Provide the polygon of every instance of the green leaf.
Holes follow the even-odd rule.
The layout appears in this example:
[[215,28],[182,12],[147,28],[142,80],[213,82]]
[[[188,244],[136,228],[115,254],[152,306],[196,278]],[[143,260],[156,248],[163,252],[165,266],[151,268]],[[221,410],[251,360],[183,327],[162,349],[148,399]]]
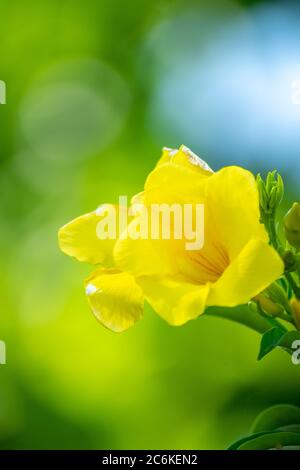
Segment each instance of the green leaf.
[[238,450],[257,450],[280,449],[286,446],[300,446],[300,434],[291,432],[271,432],[257,437],[249,440],[242,444],[238,448]]
[[283,405],[275,405],[262,412],[256,419],[252,428],[252,433],[236,441],[227,450],[255,450],[274,449],[278,448],[288,450],[295,448],[300,447],[300,408],[292,405],[285,404]]
[[264,333],[261,340],[260,349],[258,356],[258,360],[260,360],[274,349],[277,347],[280,347],[286,351],[291,354],[296,350],[292,347],[295,340],[300,341],[300,331],[295,330],[286,332],[277,327],[273,327]]
[[264,432],[257,432],[259,433],[254,433],[247,436],[245,436],[237,440],[228,447],[227,450],[237,450],[241,445],[250,440],[254,439],[258,437],[267,434]]
[[300,331],[294,330],[292,331],[286,332],[280,339],[278,343],[278,345],[290,353],[293,353],[295,350],[296,349],[292,347],[294,342],[294,341],[298,340],[299,342],[300,338]]
[[300,446],[298,445],[291,445],[289,446],[284,446],[280,449],[283,450],[300,450]]
[[295,429],[291,429],[290,426],[300,425],[300,408],[292,405],[286,404],[276,405],[269,408],[260,413],[254,422],[252,429],[252,433],[257,433],[276,430],[279,428],[291,431],[295,432]]
[[277,429],[278,431],[282,431],[295,432],[300,433],[300,424],[292,424],[294,425],[282,426]]
[[260,360],[266,355],[274,349],[278,344],[281,339],[285,334],[285,332],[281,329],[277,327],[273,327],[264,333],[261,340],[260,349],[257,360]]

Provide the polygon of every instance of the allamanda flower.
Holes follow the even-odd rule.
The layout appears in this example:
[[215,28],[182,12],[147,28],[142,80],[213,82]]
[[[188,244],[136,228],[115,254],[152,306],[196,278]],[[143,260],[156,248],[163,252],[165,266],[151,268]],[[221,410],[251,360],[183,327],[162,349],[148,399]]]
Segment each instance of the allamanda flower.
[[247,302],[256,296],[282,275],[284,268],[281,258],[270,244],[266,230],[260,222],[258,190],[254,176],[247,170],[234,166],[227,167],[215,172],[201,159],[183,145],[178,150],[165,148],[157,165],[147,178],[144,189],[134,200],[147,208],[154,204],[191,204],[194,208],[198,204],[204,204],[204,245],[200,250],[188,251],[184,239],[140,238],[132,239],[129,234],[138,217],[132,216],[121,235],[114,239],[100,240],[97,235],[97,226],[109,205],[75,219],[59,230],[59,244],[63,252],[82,261],[97,265],[96,269],[86,281],[86,293],[91,309],[100,322],[112,331],[122,331],[133,325],[142,315],[145,298],[157,313],[172,325],[180,325],[201,315],[208,306],[233,307]]

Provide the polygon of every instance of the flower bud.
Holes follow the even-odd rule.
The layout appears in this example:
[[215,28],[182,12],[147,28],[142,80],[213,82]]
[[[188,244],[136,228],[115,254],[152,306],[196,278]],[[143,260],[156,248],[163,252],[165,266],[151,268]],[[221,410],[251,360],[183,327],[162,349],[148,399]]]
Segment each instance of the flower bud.
[[278,174],[275,170],[268,173],[265,183],[260,174],[257,175],[257,185],[259,193],[259,197],[260,205],[262,212],[269,215],[274,213],[276,209],[281,202],[283,197],[284,189],[283,181],[280,174]]
[[299,250],[300,248],[300,204],[297,202],[295,202],[287,213],[284,218],[284,228],[286,237],[288,241],[291,245]]
[[248,308],[251,313],[255,313],[257,314],[258,312],[257,303],[254,301],[250,300],[248,303]]
[[284,262],[285,268],[285,269],[287,272],[294,271],[296,270],[299,262],[297,255],[290,250],[286,250],[288,251],[284,251],[281,255]]
[[288,307],[289,302],[285,290],[276,282],[275,282],[266,288],[264,292],[269,299],[274,303],[278,305],[278,304],[284,307]]
[[281,315],[284,311],[283,307],[279,304],[275,302],[265,295],[263,294],[258,294],[254,299],[256,302],[259,310],[261,310],[265,315],[274,316]]
[[300,301],[295,298],[293,298],[290,302],[292,308],[293,314],[293,316],[297,327],[300,331]]

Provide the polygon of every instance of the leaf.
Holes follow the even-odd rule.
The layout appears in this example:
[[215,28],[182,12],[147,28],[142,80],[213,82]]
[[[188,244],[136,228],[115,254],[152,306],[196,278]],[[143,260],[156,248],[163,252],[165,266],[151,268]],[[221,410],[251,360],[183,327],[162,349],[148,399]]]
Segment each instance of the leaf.
[[281,430],[292,431],[294,432],[296,430],[290,428],[291,426],[300,425],[300,408],[295,406],[286,404],[273,406],[261,412],[254,422],[252,429],[252,433],[256,433],[276,430],[281,427]]
[[282,347],[284,349],[290,353],[292,353],[296,350],[291,346],[293,346],[293,342],[297,340],[300,341],[300,331],[294,330],[292,331],[286,332],[281,338],[279,342],[278,341],[278,346]]
[[300,425],[298,424],[295,424],[291,425],[285,426],[281,426],[276,430],[280,431],[282,431],[295,432],[300,433]]
[[273,327],[263,334],[261,341],[260,349],[257,360],[260,360],[274,349],[277,347],[280,347],[286,351],[291,354],[294,352],[293,345],[294,340],[300,340],[300,331],[295,330],[286,332],[277,327]]
[[258,437],[267,434],[264,432],[260,432],[258,433],[254,433],[247,436],[245,436],[237,440],[228,447],[227,450],[238,450],[241,445],[250,440],[254,439]]
[[274,349],[278,344],[281,339],[285,334],[285,332],[281,329],[277,327],[273,327],[264,333],[261,340],[260,349],[257,360],[260,360],[266,355]]
[[292,405],[285,404],[283,405],[275,405],[263,411],[256,419],[252,428],[252,433],[234,442],[227,450],[255,450],[274,449],[278,448],[288,450],[299,447],[300,449],[300,408]]
[[254,438],[249,440],[242,444],[238,448],[238,450],[261,450],[276,449],[280,449],[287,446],[300,446],[300,434],[291,432],[270,432]]

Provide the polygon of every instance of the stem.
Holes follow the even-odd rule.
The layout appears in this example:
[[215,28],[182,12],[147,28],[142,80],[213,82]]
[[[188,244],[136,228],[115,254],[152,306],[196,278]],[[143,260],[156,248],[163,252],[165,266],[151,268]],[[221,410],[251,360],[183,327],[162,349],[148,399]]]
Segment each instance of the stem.
[[[276,327],[281,329],[282,331],[286,332],[288,331],[287,328],[274,318],[272,317],[268,317],[267,315],[263,315],[270,324],[272,327]],[[276,316],[286,321],[290,321],[283,315],[278,315]]]
[[[278,239],[277,231],[276,227],[275,216],[269,218],[266,225],[269,234],[270,240],[271,243],[274,247],[279,253],[279,255],[282,248],[282,247]],[[300,288],[297,284],[295,280],[290,272],[285,272],[285,276],[289,283],[297,299],[300,300]]]
[[295,323],[292,317],[284,314],[277,314],[276,317],[280,318],[280,319],[285,321],[293,325],[294,327],[295,325]]
[[285,275],[285,276],[289,283],[292,288],[293,291],[297,299],[300,300],[300,288],[297,284],[295,280],[290,272],[286,272]]
[[275,215],[271,217],[270,217],[268,221],[268,230],[271,244],[272,244],[274,248],[278,251],[280,247],[280,245],[277,234],[276,224],[275,219]]
[[[243,325],[261,334],[263,334],[270,329],[270,321],[269,317],[265,317],[257,313],[251,311],[245,306],[233,309],[217,307],[214,307],[212,311],[208,310],[205,314],[211,316],[220,317]],[[280,324],[282,329],[285,327]]]

